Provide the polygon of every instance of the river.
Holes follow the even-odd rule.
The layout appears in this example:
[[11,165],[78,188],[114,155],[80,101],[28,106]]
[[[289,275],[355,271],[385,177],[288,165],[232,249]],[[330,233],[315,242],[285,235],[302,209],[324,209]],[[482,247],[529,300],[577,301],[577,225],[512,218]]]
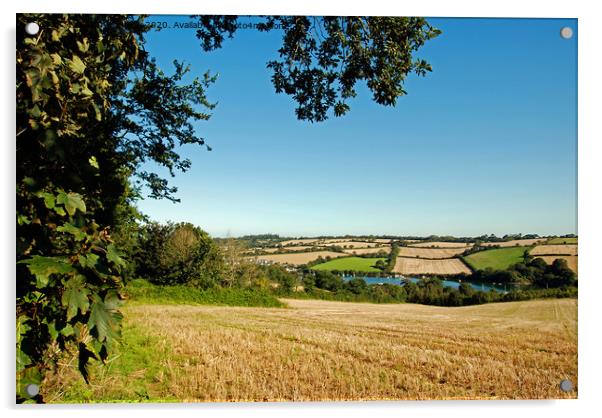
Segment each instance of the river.
[[[401,285],[402,278],[396,277],[378,277],[356,276],[343,276],[346,281],[350,280],[353,278],[360,278],[366,281],[367,284],[379,284],[386,283],[396,285]],[[499,292],[506,292],[511,289],[511,285],[481,283],[466,281],[468,284],[476,290],[481,290],[487,292],[491,290]],[[442,280],[443,286],[450,287],[458,289],[460,285],[460,282],[451,280]],[[415,283],[419,282],[422,279],[411,277],[405,277],[406,280],[409,280]]]

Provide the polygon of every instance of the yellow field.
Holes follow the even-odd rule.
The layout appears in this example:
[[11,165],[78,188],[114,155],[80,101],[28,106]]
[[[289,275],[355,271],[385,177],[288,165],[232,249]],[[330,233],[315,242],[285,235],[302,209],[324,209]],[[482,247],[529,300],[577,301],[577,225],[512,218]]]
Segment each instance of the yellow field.
[[463,273],[470,274],[470,269],[458,259],[450,259],[432,260],[413,258],[398,257],[393,272],[407,275],[432,274],[449,275]]
[[384,245],[372,242],[350,241],[343,241],[335,243],[331,244],[333,245],[340,246],[340,247],[347,248],[369,248],[379,246],[385,247]]
[[327,256],[333,258],[345,256],[349,254],[329,251],[317,251],[315,252],[299,253],[279,254],[261,255],[253,257],[253,259],[268,261],[275,263],[297,265],[305,264],[320,257],[326,258]]
[[432,248],[461,248],[465,249],[473,245],[472,243],[466,243],[444,242],[440,242],[434,241],[432,242],[421,242],[413,243],[409,246],[414,247],[425,248],[423,247]]
[[[577,390],[567,393],[561,392],[557,386],[562,379],[571,379],[577,389],[577,307],[574,299],[553,299],[452,308],[406,304],[380,305],[317,301],[286,300],[291,309],[248,308],[190,306],[132,305],[125,308],[125,325],[127,329],[142,330],[156,340],[155,349],[167,353],[160,357],[159,370],[147,382],[141,378],[148,374],[142,364],[125,375],[116,376],[109,371],[94,374],[85,392],[88,399],[122,399],[142,392],[149,400],[166,399],[183,402],[212,401],[284,401],[422,399],[533,399],[577,397]],[[75,365],[62,367],[61,376],[43,387],[45,400],[59,403],[75,390]]]
[[356,249],[358,248],[350,249],[344,249],[343,251],[348,254],[357,254],[359,255],[364,254],[368,254],[377,253],[381,251],[386,251],[384,252],[388,253],[392,250],[390,246],[383,246],[381,247],[364,248]]
[[318,240],[314,238],[309,238],[311,239],[300,239],[284,241],[279,244],[282,246],[298,245],[311,244],[317,242]]
[[451,258],[455,255],[460,254],[466,250],[466,247],[462,248],[426,248],[404,247],[399,247],[399,256],[408,257],[412,257],[432,259],[442,259]]
[[530,246],[538,243],[539,242],[543,242],[547,239],[543,238],[545,239],[529,239],[513,240],[504,242],[500,242],[482,243],[483,246],[494,246],[496,245],[501,247],[520,246]]
[[549,264],[552,264],[554,260],[559,258],[564,259],[567,261],[568,267],[576,273],[578,273],[578,256],[574,255],[576,256],[538,256],[536,257],[541,258]]
[[578,245],[574,245],[568,244],[564,245],[562,244],[558,245],[554,244],[555,245],[539,245],[533,248],[529,253],[534,256],[543,255],[578,255]]

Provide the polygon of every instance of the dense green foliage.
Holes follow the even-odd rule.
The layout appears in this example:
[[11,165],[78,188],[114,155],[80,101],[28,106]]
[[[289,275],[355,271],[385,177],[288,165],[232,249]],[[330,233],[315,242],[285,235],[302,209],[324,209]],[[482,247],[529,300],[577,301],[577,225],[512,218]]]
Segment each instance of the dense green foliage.
[[531,286],[538,288],[556,288],[568,286],[577,286],[577,276],[568,266],[566,260],[562,259],[557,259],[551,264],[547,264],[542,258],[534,258],[527,255],[525,261],[517,263],[504,270],[496,270],[488,268],[483,270],[477,270],[468,276],[463,274],[455,276],[456,279],[487,283],[521,284]]
[[480,304],[494,302],[502,302],[546,298],[577,297],[577,288],[572,285],[564,285],[553,288],[538,288],[534,286],[518,288],[505,293],[493,291],[486,292],[474,289],[470,284],[463,281],[457,289],[443,285],[442,281],[435,277],[422,279],[415,283],[408,280],[400,281],[401,285],[387,284],[374,284],[368,285],[362,278],[355,278],[346,281],[339,275],[326,271],[317,271],[312,274],[305,275],[303,279],[304,292],[294,292],[286,296],[297,298],[315,298],[329,300],[382,303],[401,303],[405,302],[444,306],[460,306]]
[[463,258],[466,263],[474,270],[483,270],[489,268],[496,270],[503,270],[514,264],[518,263],[524,260],[525,250],[528,250],[528,247],[508,247],[504,248],[497,248],[475,252]]
[[229,288],[215,287],[204,290],[188,286],[181,285],[163,286],[155,285],[143,279],[137,279],[128,283],[125,289],[127,295],[133,302],[163,304],[195,304],[229,306],[270,307],[281,307],[286,306],[276,298],[273,293],[261,288]]
[[[316,270],[337,271],[343,272],[344,271],[369,272],[381,272],[384,268],[384,263],[386,259],[378,258],[347,257],[346,257],[341,257],[319,264],[313,266],[312,269]],[[381,263],[381,268],[376,267],[379,260]]]
[[154,283],[166,285],[175,284],[188,284],[203,288],[207,288],[217,285],[224,267],[224,259],[218,247],[207,233],[189,223],[173,223],[161,224],[155,222],[144,225],[140,228],[138,250],[135,254],[136,266],[136,272],[138,276],[147,278]]
[[[256,27],[262,31],[270,31],[277,27],[283,31],[282,45],[278,52],[279,58],[268,62],[267,66],[272,72],[272,82],[277,93],[284,93],[291,96],[297,103],[296,114],[299,119],[318,122],[326,119],[329,111],[333,110],[335,116],[342,116],[350,110],[349,100],[357,95],[356,86],[357,82],[365,82],[375,102],[387,106],[395,105],[398,98],[406,94],[404,83],[409,73],[424,75],[431,70],[431,66],[424,60],[413,56],[427,41],[439,35],[440,31],[432,27],[424,18],[413,17],[289,16],[266,16]],[[232,37],[237,28],[237,16],[200,16],[203,27],[197,33],[203,49],[208,51],[220,48],[225,35]]]

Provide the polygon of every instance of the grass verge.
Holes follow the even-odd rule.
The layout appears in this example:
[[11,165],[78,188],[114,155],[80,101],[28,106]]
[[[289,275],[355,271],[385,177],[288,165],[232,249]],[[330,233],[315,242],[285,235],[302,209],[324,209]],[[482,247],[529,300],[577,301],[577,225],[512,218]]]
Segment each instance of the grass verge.
[[273,295],[266,290],[245,288],[214,288],[203,290],[191,287],[181,285],[167,286],[161,286],[155,285],[143,279],[138,279],[130,281],[126,287],[126,291],[131,301],[135,303],[152,304],[181,304],[204,305],[232,306],[253,307],[285,307],[286,305],[281,302]]

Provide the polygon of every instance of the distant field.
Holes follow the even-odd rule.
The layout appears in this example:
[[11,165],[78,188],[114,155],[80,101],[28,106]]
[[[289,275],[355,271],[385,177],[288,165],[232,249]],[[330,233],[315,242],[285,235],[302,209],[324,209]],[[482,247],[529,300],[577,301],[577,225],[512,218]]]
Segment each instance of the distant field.
[[343,242],[339,242],[331,244],[345,248],[368,248],[375,247],[383,244],[380,244],[373,242],[349,241],[341,241]]
[[407,275],[432,274],[448,275],[464,273],[468,274],[471,272],[465,264],[459,259],[450,259],[432,260],[413,258],[398,257],[395,264],[394,272]]
[[359,255],[364,254],[368,254],[377,253],[381,251],[386,251],[384,252],[388,253],[392,250],[390,246],[385,246],[381,247],[364,248],[356,249],[358,248],[352,249],[345,249],[342,251],[348,254],[357,254]]
[[465,249],[473,245],[472,243],[467,243],[445,242],[438,242],[434,241],[432,242],[417,242],[410,245],[412,247],[418,247],[425,248],[423,247],[432,248],[463,248]]
[[541,258],[549,264],[552,264],[555,259],[565,259],[567,262],[568,267],[576,273],[578,273],[578,256],[574,255],[575,256],[538,256],[536,257]]
[[498,242],[482,243],[483,246],[493,246],[508,247],[525,246],[529,246],[534,245],[540,242],[544,242],[545,238],[543,239],[530,239],[514,240],[502,242]]
[[352,270],[362,272],[377,272],[382,271],[374,267],[374,266],[378,260],[387,261],[383,258],[370,258],[351,257],[341,258],[322,263],[312,267],[315,270],[324,270],[328,271],[337,270],[341,271],[348,270]]
[[576,238],[553,238],[546,242],[546,244],[578,244],[578,238],[574,237]]
[[314,238],[310,238],[312,239],[300,239],[284,241],[279,243],[282,247],[293,245],[298,245],[309,244],[317,242],[318,240]]
[[276,263],[296,265],[302,265],[315,260],[320,257],[326,258],[328,256],[332,258],[348,256],[346,255],[348,254],[329,251],[318,251],[314,252],[301,253],[279,254],[262,255],[253,257],[253,259],[269,261]]
[[578,389],[577,348],[577,299],[550,299],[452,308],[406,304],[382,305],[304,300],[285,300],[290,309],[199,306],[125,305],[123,352],[112,354],[105,368],[92,367],[90,385],[86,384],[77,371],[77,361],[60,362],[58,374],[51,375],[41,391],[45,401],[50,403],[132,401],[136,402],[291,401],[470,399],[530,399],[577,398],[578,390],[566,393],[559,390],[559,381],[569,378]]
[[540,245],[533,248],[529,253],[534,256],[539,255],[578,255],[578,246],[570,244],[566,245],[554,244],[556,245]]
[[528,247],[509,247],[507,248],[503,248],[487,250],[471,254],[471,255],[464,257],[464,260],[475,269],[479,270],[489,268],[496,270],[502,270],[508,268],[509,266],[523,261],[524,252]]
[[413,257],[431,259],[443,259],[450,258],[465,251],[467,247],[461,248],[428,248],[406,247],[399,247],[399,256],[408,257]]

